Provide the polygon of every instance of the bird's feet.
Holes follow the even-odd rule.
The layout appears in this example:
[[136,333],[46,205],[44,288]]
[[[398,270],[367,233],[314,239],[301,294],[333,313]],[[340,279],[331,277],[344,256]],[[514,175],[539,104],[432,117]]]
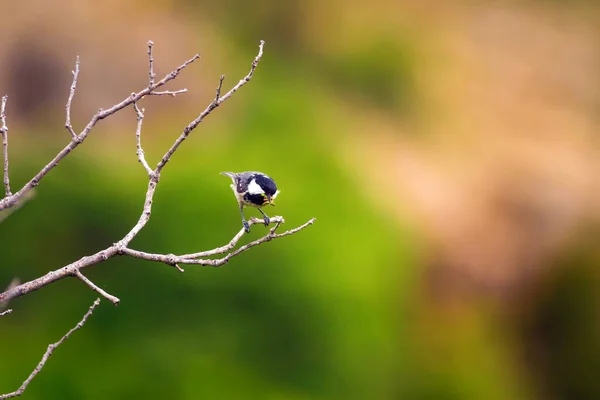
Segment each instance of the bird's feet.
[[270,218],[268,216],[264,215],[264,222],[265,226],[268,226],[270,223]]
[[246,234],[247,233],[251,232],[250,231],[250,227],[249,223],[245,220],[242,221]]

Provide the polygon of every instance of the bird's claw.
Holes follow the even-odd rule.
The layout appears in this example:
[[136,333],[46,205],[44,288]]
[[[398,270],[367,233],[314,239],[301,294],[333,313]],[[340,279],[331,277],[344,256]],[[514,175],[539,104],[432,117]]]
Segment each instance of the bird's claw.
[[270,219],[269,217],[265,215],[264,218],[264,222],[265,226],[268,226],[270,223]]
[[244,220],[242,222],[246,233],[249,233],[250,231],[250,226],[248,222]]

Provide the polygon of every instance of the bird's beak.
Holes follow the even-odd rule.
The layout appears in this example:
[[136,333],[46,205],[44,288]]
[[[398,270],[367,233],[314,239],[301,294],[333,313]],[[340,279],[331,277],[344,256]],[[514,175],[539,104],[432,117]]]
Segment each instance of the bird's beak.
[[274,202],[274,198],[270,196],[267,196],[266,198],[266,202],[264,203],[267,203],[273,206],[275,206]]

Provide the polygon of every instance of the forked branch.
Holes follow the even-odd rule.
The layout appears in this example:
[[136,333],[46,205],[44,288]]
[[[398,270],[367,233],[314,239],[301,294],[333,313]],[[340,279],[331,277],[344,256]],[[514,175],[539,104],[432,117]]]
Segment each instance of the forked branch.
[[[139,108],[137,103],[145,94],[154,94],[153,90],[173,79],[188,65],[200,56],[195,56],[168,74],[158,82],[154,83],[153,59],[152,52],[153,45],[151,40],[148,44],[149,66],[149,83],[147,88],[132,94],[126,99],[105,111],[99,111],[77,137],[66,149],[76,145],[87,136],[97,121],[110,115],[131,104],[137,116],[136,137],[137,156],[149,178],[142,211],[137,222],[122,239],[105,249],[80,259],[38,278],[11,288],[0,294],[0,302],[7,302],[14,298],[25,295],[66,277],[76,277],[93,290],[115,305],[119,304],[119,299],[100,288],[81,273],[82,269],[105,261],[117,255],[125,255],[152,261],[158,261],[176,267],[180,272],[184,272],[180,265],[188,264],[218,267],[226,263],[232,258],[251,248],[274,239],[294,234],[314,223],[314,218],[294,229],[281,233],[275,233],[284,221],[282,217],[271,217],[274,227],[264,236],[237,249],[233,250],[245,231],[241,229],[228,244],[214,249],[180,256],[148,253],[131,249],[128,245],[144,227],[150,219],[154,196],[162,171],[182,143],[200,123],[205,118],[216,108],[243,86],[250,81],[258,65],[263,53],[264,41],[260,42],[258,54],[252,62],[249,73],[221,97],[224,76],[220,77],[214,100],[192,121],[186,126],[170,148],[165,153],[154,169],[150,167],[145,157],[141,141],[142,125],[144,117],[144,110]],[[70,95],[67,104],[67,125],[70,125],[70,105],[73,98],[79,72],[79,64],[77,61]],[[35,176],[44,176],[55,164],[50,163]],[[56,159],[61,160],[68,152],[60,152]],[[207,258],[216,255],[228,253],[223,257],[215,259]],[[250,224],[262,223],[262,220],[252,219]],[[31,182],[18,192],[26,191]],[[10,196],[4,199],[10,202]]]
[[[101,120],[140,100],[145,96],[155,94],[154,91],[177,77],[181,71],[200,57],[197,53],[196,55],[179,66],[166,75],[159,81],[145,88],[138,92],[134,92],[128,97],[107,109],[101,109],[96,112],[88,123],[80,133],[72,137],[71,141],[43,168],[17,192],[6,196],[0,200],[0,211],[17,205],[22,198],[30,191],[39,184],[42,179],[63,160],[66,156],[83,142],[97,123]],[[74,95],[76,84],[76,76],[78,76],[78,65],[76,62],[76,69],[74,73],[74,79],[67,103],[67,114],[69,121],[65,124],[70,132],[70,120],[70,101]],[[5,158],[5,176],[7,176],[7,158]],[[7,137],[3,133],[3,138]]]

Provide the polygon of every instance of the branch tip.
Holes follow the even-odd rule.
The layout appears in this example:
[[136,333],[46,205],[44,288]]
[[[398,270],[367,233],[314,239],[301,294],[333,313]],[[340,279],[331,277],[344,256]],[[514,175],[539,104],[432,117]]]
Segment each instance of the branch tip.
[[176,262],[173,266],[180,272],[183,273],[184,271],[184,269],[180,267]]
[[5,189],[5,198],[9,198],[12,194],[10,187],[9,172],[8,145],[8,127],[6,123],[6,107],[8,96],[4,95],[1,100],[0,111],[0,133],[2,136],[3,158],[4,163],[3,168],[3,182]]
[[153,54],[153,46],[154,44],[152,40],[147,41],[148,48],[149,68],[149,80],[148,87],[151,91],[152,90],[155,82],[154,63]]
[[216,96],[214,102],[215,105],[218,105],[220,100],[220,96],[222,88],[223,83],[226,75],[222,74],[219,81],[219,84],[216,90]]
[[137,117],[136,140],[136,153],[138,157],[138,160],[142,165],[146,172],[149,176],[152,174],[152,170],[147,162],[145,158],[145,154],[142,147],[141,142],[141,132],[144,115],[144,109],[140,110],[138,107],[136,102],[134,102],[133,107]]
[[[77,269],[75,269],[74,276],[78,278],[94,291],[96,292],[108,300],[116,306],[120,303],[120,300],[116,297],[108,293],[96,285],[90,280],[86,277]],[[97,301],[99,302],[99,298]]]
[[76,56],[75,69],[72,71],[73,79],[70,89],[68,99],[65,107],[66,113],[65,127],[71,135],[73,141],[77,136],[72,126],[71,121],[71,111],[72,101],[74,97],[78,80],[79,72],[80,60],[79,56]]

